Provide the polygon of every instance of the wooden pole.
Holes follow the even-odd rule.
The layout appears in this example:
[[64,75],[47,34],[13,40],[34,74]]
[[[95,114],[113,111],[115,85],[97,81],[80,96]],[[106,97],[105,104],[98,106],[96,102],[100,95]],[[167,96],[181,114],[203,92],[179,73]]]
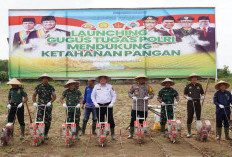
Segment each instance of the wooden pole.
[[[26,101],[25,105],[26,103],[26,106],[29,116],[30,123],[32,123],[32,120],[29,107],[28,108],[28,103]],[[23,86],[23,83],[21,86],[21,88],[25,88]],[[18,80],[22,83],[22,81],[21,79]]]
[[[207,80],[207,82],[204,95],[206,98],[206,94],[207,92],[210,79],[209,77]],[[205,98],[204,100],[203,98],[202,102],[202,106],[203,106]]]

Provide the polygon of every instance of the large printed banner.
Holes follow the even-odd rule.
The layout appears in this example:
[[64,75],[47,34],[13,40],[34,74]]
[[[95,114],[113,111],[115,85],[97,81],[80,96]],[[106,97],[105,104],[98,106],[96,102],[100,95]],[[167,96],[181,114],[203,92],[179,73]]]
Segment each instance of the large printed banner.
[[143,73],[150,77],[183,77],[187,76],[193,72],[203,76],[215,77],[216,73],[215,36],[215,8],[169,8],[167,9],[88,9],[66,10],[9,10],[9,34],[10,50],[9,71],[10,77],[31,78],[35,78],[46,72],[50,75],[57,78],[81,78],[94,77],[100,74],[106,74],[116,78],[124,78],[133,77],[141,73]]

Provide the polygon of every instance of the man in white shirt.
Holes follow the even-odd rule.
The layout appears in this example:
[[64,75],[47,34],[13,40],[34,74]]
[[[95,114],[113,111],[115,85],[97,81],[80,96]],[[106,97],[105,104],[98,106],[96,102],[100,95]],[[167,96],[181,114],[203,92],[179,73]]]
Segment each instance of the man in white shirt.
[[116,94],[114,90],[111,85],[107,83],[110,79],[110,77],[105,75],[101,75],[96,78],[97,83],[98,81],[99,83],[95,85],[91,95],[91,98],[96,108],[96,110],[98,121],[99,121],[103,122],[107,113],[107,108],[105,107],[100,107],[100,118],[99,115],[99,106],[108,106],[108,122],[110,123],[111,135],[113,141],[115,139],[114,130],[115,125],[113,115],[113,104],[115,103],[116,99]]

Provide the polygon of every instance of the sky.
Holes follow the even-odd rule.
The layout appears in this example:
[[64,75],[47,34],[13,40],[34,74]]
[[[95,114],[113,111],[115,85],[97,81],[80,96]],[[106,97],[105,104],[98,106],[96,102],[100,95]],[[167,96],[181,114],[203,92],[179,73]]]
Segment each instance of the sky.
[[232,54],[230,46],[232,44],[230,40],[230,36],[232,36],[232,31],[231,27],[232,21],[230,17],[232,14],[232,0],[64,0],[4,0],[0,0],[0,17],[1,21],[0,28],[0,48],[1,52],[0,59],[8,59],[9,57],[8,44],[7,40],[8,34],[8,9],[66,9],[89,8],[150,8],[154,8],[177,7],[216,7],[216,39],[219,44],[217,50],[217,67],[222,69],[224,65],[228,66],[232,72]]

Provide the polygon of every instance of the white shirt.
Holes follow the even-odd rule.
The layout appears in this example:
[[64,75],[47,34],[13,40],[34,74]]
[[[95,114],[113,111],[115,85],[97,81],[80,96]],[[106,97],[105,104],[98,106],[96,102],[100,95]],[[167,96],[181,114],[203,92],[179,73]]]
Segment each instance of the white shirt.
[[110,103],[110,101],[113,105],[114,104],[116,100],[116,94],[112,87],[112,85],[108,84],[104,85],[106,86],[101,86],[101,84],[98,84],[94,86],[91,96],[91,98],[94,104],[103,104]]

